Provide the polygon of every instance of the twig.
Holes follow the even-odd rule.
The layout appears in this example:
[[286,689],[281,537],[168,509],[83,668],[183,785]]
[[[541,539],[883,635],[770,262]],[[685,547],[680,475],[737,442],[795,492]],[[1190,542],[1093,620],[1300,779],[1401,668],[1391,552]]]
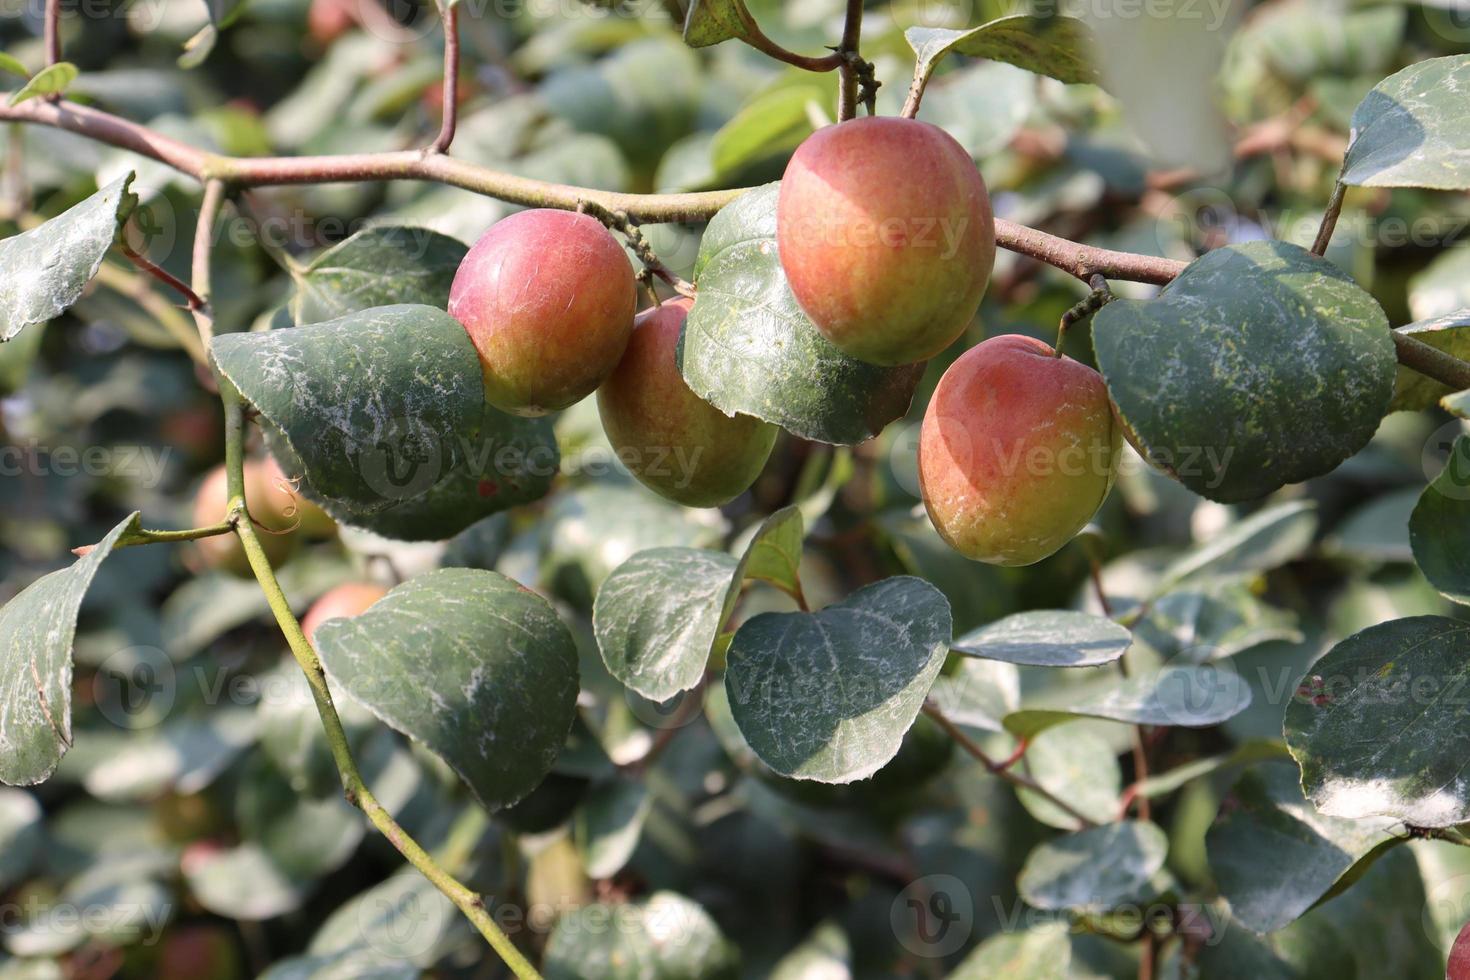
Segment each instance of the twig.
[[1078,821],[1082,828],[1095,827],[1096,823],[1029,776],[1015,771],[1011,766],[1020,756],[1013,757],[1004,764],[996,762],[977,744],[971,739],[931,701],[926,701],[922,710],[936,721],[961,748],[984,765],[987,770],[1015,786],[1031,791]]
[[1456,391],[1470,389],[1470,364],[1398,330],[1393,330],[1393,337],[1399,362],[1414,371],[1445,384]]
[[637,257],[649,273],[661,279],[682,296],[693,298],[696,294],[695,286],[668,269],[649,244],[638,225],[626,212],[609,209],[594,201],[589,200],[582,203],[577,210],[595,218],[609,228],[622,234]]
[[1340,179],[1335,184],[1334,189],[1328,203],[1311,250],[1315,255],[1324,256],[1329,245],[1344,201],[1346,186]]
[[458,27],[458,7],[450,4],[448,0],[439,0],[439,9],[444,29],[444,56],[441,127],[437,136],[427,149],[427,153],[440,154],[447,153],[456,133],[459,94],[458,89],[460,50]]
[[[158,543],[166,543],[188,541],[231,533],[234,529],[234,522],[229,519],[212,525],[178,530],[155,530],[139,528],[124,532],[114,545],[114,550],[127,547]],[[80,557],[88,554],[95,549],[96,545],[87,545],[72,549],[72,553]]]
[[842,59],[839,69],[838,122],[849,120],[855,116],[859,92],[859,83],[856,63],[860,41],[863,10],[863,0],[848,0],[847,4],[842,37],[836,52]]
[[[61,59],[61,48],[60,27],[61,5],[60,0],[46,0],[43,25],[43,45],[45,53],[46,67],[58,63]],[[59,94],[49,97],[53,99],[59,99]]]
[[213,338],[213,321],[208,301],[211,285],[210,261],[213,242],[213,231],[225,194],[226,187],[220,180],[209,180],[205,185],[204,192],[197,221],[192,253],[192,268],[193,292],[199,300],[200,305],[191,309],[204,347],[208,350]]
[[124,241],[120,247],[125,256],[142,271],[151,276],[182,295],[186,302],[189,310],[208,312],[208,305],[191,287],[135,250],[132,246]]

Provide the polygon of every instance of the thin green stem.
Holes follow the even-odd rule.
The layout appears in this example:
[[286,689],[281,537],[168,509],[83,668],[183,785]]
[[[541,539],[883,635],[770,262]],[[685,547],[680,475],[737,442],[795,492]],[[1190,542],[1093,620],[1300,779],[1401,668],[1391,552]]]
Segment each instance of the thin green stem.
[[[459,908],[519,979],[539,980],[540,974],[490,916],[482,896],[468,888],[447,871],[397,823],[368,788],[351,754],[348,739],[335,706],[318,656],[307,640],[277,580],[252,524],[247,520],[239,520],[235,527],[250,565],[266,597],[269,606],[309,684],[334,762],[339,770],[346,797],[365,814],[370,822],[410,863]],[[227,410],[238,417],[238,403]]]

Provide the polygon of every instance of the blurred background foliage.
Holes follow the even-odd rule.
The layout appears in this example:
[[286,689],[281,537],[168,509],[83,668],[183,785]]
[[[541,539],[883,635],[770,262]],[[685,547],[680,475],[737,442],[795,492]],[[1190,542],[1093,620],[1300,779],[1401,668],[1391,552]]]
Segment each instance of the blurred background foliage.
[[[1458,424],[1435,412],[1391,414],[1370,446],[1334,473],[1246,508],[1207,503],[1132,458],[1092,534],[1031,569],[992,569],[949,552],[916,509],[915,423],[948,359],[989,334],[1021,332],[1052,340],[1059,316],[1086,293],[1071,278],[1003,251],[980,315],[962,344],[932,363],[909,418],[850,451],[783,437],[763,478],[725,512],[684,511],[636,486],[611,461],[590,401],[557,419],[565,467],[547,499],[483,521],[446,544],[401,544],[351,530],[297,551],[281,578],[298,613],[331,585],[368,576],[388,583],[441,564],[498,569],[553,596],[583,645],[581,717],[567,752],[531,800],[485,819],[440,762],[343,704],[371,785],[407,829],[499,901],[562,914],[599,897],[700,904],[712,942],[739,947],[738,968],[714,953],[679,976],[942,976],[1016,910],[1015,873],[1059,814],[991,777],[920,719],[899,757],[872,782],[836,789],[775,779],[744,751],[716,692],[628,789],[670,711],[642,702],[607,675],[590,636],[590,601],[602,579],[636,550],[664,544],[727,545],[778,506],[799,502],[811,533],[802,574],[814,607],[888,574],[919,573],[949,596],[957,633],[1022,609],[1097,606],[1088,586],[1088,548],[1096,549],[1114,612],[1145,596],[1172,561],[1220,545],[1250,512],[1298,501],[1229,553],[1240,558],[1152,609],[1137,632],[1144,660],[1230,658],[1256,695],[1251,710],[1208,732],[1171,729],[1153,749],[1156,769],[1280,738],[1283,708],[1308,664],[1332,642],[1373,623],[1419,613],[1457,614],[1412,565],[1405,522],[1423,482],[1437,473]],[[88,594],[77,644],[75,747],[48,784],[0,792],[0,977],[497,976],[502,971],[464,922],[343,802],[303,686],[253,582],[200,568],[188,547],[120,551]],[[920,116],[947,128],[978,160],[1000,215],[1096,244],[1185,259],[1216,245],[1268,236],[1309,243],[1340,162],[1352,107],[1383,76],[1422,57],[1470,51],[1470,25],[1436,4],[1232,3],[1217,35],[1219,70],[1186,39],[1153,38],[1138,70],[1164,93],[1191,87],[1174,69],[1197,60],[1225,118],[1129,120],[1099,87],[1062,85],[1006,65],[947,59]],[[462,2],[462,111],[456,156],[536,178],[614,190],[667,191],[744,186],[777,178],[791,149],[832,113],[836,79],[786,68],[737,43],[689,50],[662,4]],[[82,71],[70,94],[192,143],[240,155],[349,152],[416,146],[438,127],[441,38],[433,7],[338,0],[249,0],[193,68],[178,59],[208,20],[200,2],[98,2],[64,8],[64,50]],[[115,261],[69,314],[0,348],[0,596],[8,597],[136,509],[150,526],[187,526],[194,486],[223,453],[218,404],[163,324],[186,314],[130,267]],[[1470,901],[1470,852],[1419,840],[1374,864],[1358,887],[1265,940],[1236,929],[1198,957],[1205,976],[1436,976]],[[1464,193],[1353,190],[1330,254],[1400,323],[1470,307]],[[198,188],[163,167],[53,129],[14,126],[3,133],[3,234],[63,210],[130,167],[143,201],[132,228],[153,260],[186,278]],[[457,189],[407,183],[278,188],[253,192],[274,248],[300,261],[374,223],[418,223],[468,242],[511,208]],[[1079,720],[1054,728],[1027,753],[1031,774],[1078,807],[1108,817],[1131,773],[1126,726]],[[214,259],[218,330],[262,329],[300,288],[246,226],[226,221]],[[1209,904],[1217,893],[1204,839],[1239,769],[1225,764],[1152,803],[1171,839],[1167,886]],[[970,26],[1009,11],[998,2],[869,3],[862,52],[878,66],[880,111],[896,112],[912,66],[904,26]],[[891,916],[906,886],[928,874],[957,875],[974,895],[973,926],[944,959],[925,958]],[[789,48],[817,53],[841,31],[838,0],[751,3],[764,30]],[[1068,971],[1012,975],[1134,976],[1139,947],[1102,938],[1103,927],[1071,935]],[[1233,144],[1229,173],[1202,180],[1148,146]],[[0,20],[0,47],[33,67],[40,63],[38,4]],[[1000,664],[986,688],[1002,705],[1073,677]],[[669,224],[645,229],[657,253],[687,276],[700,229]],[[756,588],[739,614],[792,607],[776,590]],[[976,706],[970,731],[1004,756],[1008,746]],[[548,942],[545,919],[519,935],[534,950]],[[1087,329],[1069,335],[1068,353],[1090,359]],[[105,910],[78,923],[55,918],[65,907]]]

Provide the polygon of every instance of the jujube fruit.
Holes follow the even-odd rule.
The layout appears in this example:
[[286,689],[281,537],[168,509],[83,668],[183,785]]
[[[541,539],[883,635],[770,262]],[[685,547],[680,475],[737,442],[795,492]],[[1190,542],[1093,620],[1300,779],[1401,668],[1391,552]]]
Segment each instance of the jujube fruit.
[[929,359],[961,336],[977,311],[996,256],[994,222],[986,187],[972,159],[956,141],[937,126],[915,120],[889,117],[866,117],[819,129],[798,148],[786,168],[778,197],[777,239],[780,261],[796,300],[821,333],[838,348],[862,361],[891,366]]
[[301,621],[302,631],[308,640],[313,640],[315,632],[320,625],[330,619],[355,617],[365,611],[389,591],[385,586],[370,582],[349,582],[334,587],[321,595],[312,605]]
[[685,382],[676,359],[680,332],[693,302],[680,298],[640,313],[623,359],[598,391],[598,405],[604,430],[617,456],[642,483],[665,497],[690,507],[709,507],[724,504],[746,490],[760,474],[772,450],[778,430],[774,425],[746,415],[729,416],[696,395]]
[[1115,477],[1122,433],[1112,414],[1105,383],[1096,370],[1067,358],[1058,358],[1048,344],[1027,336],[1009,335],[992,338],[963,353],[942,376],[926,411],[920,434],[919,475],[924,504],[936,529],[953,548],[971,559],[1011,566],[1030,565],[1056,552],[1089,522],[1104,501]]
[[567,407],[591,393],[615,368],[626,347],[637,302],[633,268],[622,248],[596,219],[573,212],[539,208],[514,214],[494,224],[465,255],[452,284],[447,311],[465,326],[481,360],[486,401],[504,411],[531,418]]

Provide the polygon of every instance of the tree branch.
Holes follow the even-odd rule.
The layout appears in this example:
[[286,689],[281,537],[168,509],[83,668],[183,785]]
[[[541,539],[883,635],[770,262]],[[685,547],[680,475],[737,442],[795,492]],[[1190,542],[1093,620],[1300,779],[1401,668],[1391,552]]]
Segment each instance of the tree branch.
[[[426,154],[419,150],[326,156],[241,158],[211,154],[105,112],[73,103],[31,100],[18,106],[0,106],[0,121],[28,122],[59,128],[149,157],[207,183],[245,187],[337,182],[420,180],[445,184],[525,206],[574,210],[590,202],[642,222],[695,222],[707,220],[749,188],[666,195],[610,192],[537,180],[485,168],[441,154]],[[1181,261],[1082,245],[999,217],[995,221],[996,244],[1055,267],[1086,282],[1096,273],[1114,279],[1164,285],[1176,277],[1188,264]],[[1400,363],[1459,391],[1470,387],[1470,364],[1395,332]]]

